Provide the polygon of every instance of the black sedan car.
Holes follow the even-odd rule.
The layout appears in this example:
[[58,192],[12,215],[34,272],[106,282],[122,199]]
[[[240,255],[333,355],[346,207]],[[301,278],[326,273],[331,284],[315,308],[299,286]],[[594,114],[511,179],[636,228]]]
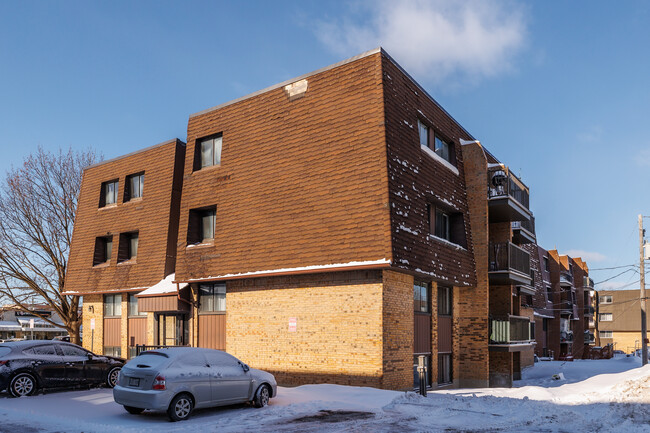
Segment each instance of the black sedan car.
[[48,388],[84,386],[105,384],[110,387],[114,387],[117,382],[119,372],[124,364],[124,359],[96,355],[76,345],[65,342],[45,340],[27,340],[16,342],[0,343],[0,391],[6,390],[16,397],[32,395],[39,389]]

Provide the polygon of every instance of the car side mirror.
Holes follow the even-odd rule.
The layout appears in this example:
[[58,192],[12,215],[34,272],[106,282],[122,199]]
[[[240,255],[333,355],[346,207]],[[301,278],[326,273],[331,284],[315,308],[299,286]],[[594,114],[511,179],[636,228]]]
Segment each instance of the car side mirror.
[[91,353],[88,353],[87,356],[88,360],[92,360],[94,357],[95,356]]
[[250,369],[250,368],[247,364],[243,364],[243,363],[241,364],[244,371],[244,372],[248,372]]

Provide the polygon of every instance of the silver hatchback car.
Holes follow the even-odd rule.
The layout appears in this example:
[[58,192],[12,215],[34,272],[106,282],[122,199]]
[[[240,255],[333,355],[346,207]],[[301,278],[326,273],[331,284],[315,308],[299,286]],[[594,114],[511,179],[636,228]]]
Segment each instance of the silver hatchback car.
[[268,404],[270,398],[275,397],[277,392],[277,385],[273,374],[250,368],[232,355],[217,350],[187,347],[181,347],[146,351],[129,361],[121,370],[117,384],[113,390],[114,400],[132,414],[139,414],[146,409],[166,411],[172,421],[186,420],[194,409],[250,402],[256,407],[262,407]]

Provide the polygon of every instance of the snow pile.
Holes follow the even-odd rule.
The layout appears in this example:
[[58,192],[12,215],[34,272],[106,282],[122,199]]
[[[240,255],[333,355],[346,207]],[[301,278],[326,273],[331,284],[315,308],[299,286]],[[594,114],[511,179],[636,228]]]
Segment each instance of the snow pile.
[[[289,432],[390,432],[429,431],[552,432],[559,431],[575,433],[607,432],[650,432],[650,365],[641,368],[639,358],[620,358],[609,360],[591,360],[568,362],[541,362],[523,372],[524,379],[515,383],[516,388],[465,389],[430,392],[426,398],[413,393],[336,385],[309,385],[292,388],[278,388],[278,394],[265,409],[257,409],[244,405],[196,411],[187,422],[169,423],[164,413],[147,411],[137,416],[127,414],[122,407],[113,402],[111,390],[69,391],[16,399],[0,394],[0,431],[9,426],[12,431],[121,432],[135,432],[155,430],[159,433],[191,430],[229,432],[254,431]],[[552,375],[564,375],[564,380],[552,380]]]
[[[138,296],[147,296],[168,294],[177,293],[177,284],[173,283],[175,277],[175,273],[172,273],[159,282],[143,291],[138,294]],[[187,283],[181,283],[179,288],[181,289],[187,286]]]

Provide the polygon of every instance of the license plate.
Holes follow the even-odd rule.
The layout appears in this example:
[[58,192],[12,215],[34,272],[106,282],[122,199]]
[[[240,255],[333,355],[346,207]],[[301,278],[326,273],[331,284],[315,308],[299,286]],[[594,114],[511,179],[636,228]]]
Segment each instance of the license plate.
[[136,387],[140,386],[139,385],[140,379],[138,378],[129,378],[129,386]]

